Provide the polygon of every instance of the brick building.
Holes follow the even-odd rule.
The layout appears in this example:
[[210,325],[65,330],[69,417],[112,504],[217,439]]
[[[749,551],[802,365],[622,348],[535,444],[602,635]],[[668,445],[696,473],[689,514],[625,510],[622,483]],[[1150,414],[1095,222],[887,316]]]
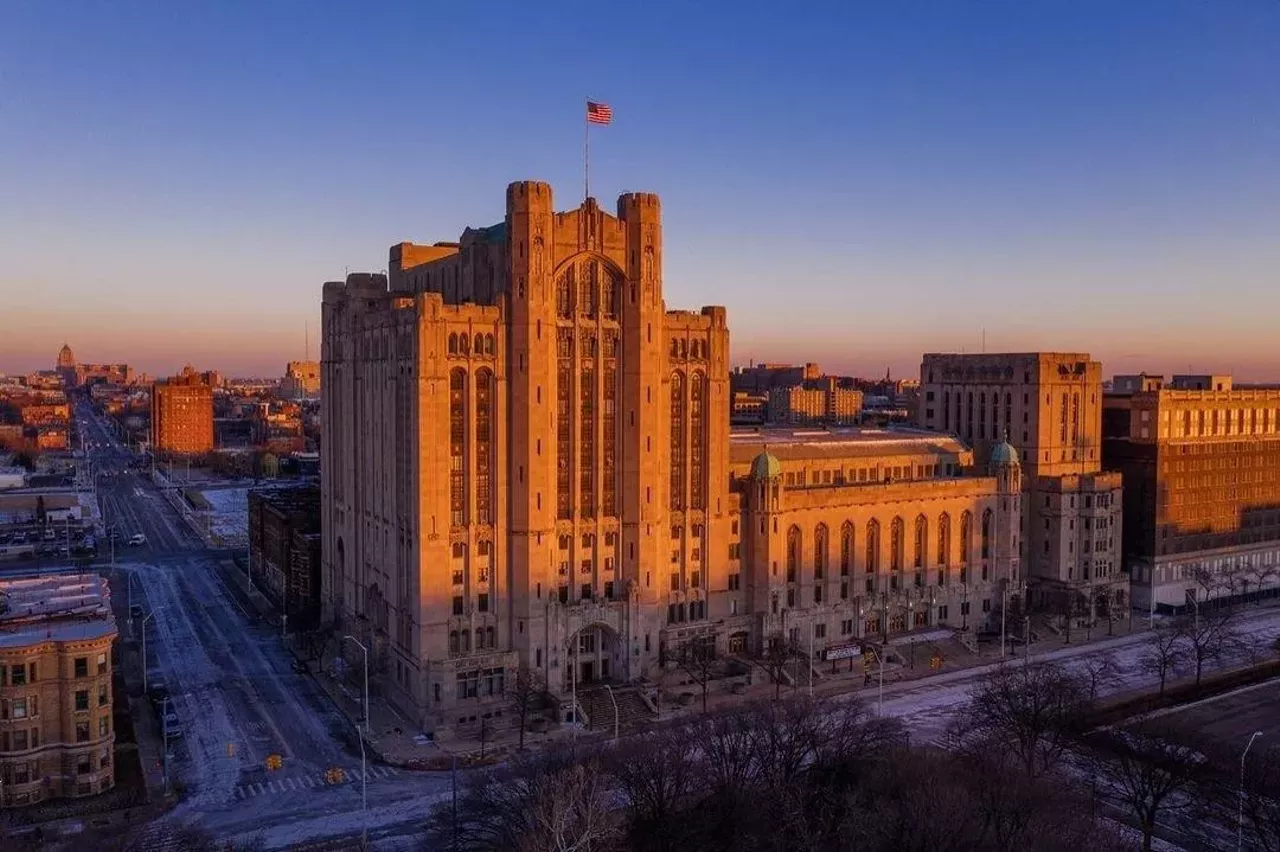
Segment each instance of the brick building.
[[320,488],[313,486],[250,491],[248,504],[251,573],[255,581],[288,617],[290,625],[300,628],[312,626],[319,618],[321,596]]
[[114,782],[113,742],[112,646],[117,634],[105,578],[84,575],[0,581],[0,807],[19,807],[54,798],[86,796],[109,790]]
[[1160,609],[1185,607],[1189,600],[1267,596],[1280,593],[1280,389],[1235,389],[1230,376],[1175,376],[1167,384],[1161,376],[1116,376],[1112,392],[1104,396],[1103,456],[1108,466],[1122,471],[1124,478],[1124,547],[1137,605]]
[[159,380],[152,386],[150,439],[154,453],[191,455],[209,452],[214,446],[213,405],[213,388],[209,381],[210,373],[198,374],[188,365],[179,375],[165,380]]

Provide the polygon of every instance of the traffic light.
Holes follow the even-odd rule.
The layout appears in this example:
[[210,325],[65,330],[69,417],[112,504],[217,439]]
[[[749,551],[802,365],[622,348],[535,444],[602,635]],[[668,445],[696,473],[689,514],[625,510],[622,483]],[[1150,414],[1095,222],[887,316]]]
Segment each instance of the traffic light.
[[266,768],[273,771],[281,769],[283,764],[283,758],[278,754],[271,754],[266,759]]
[[943,668],[943,657],[939,654],[935,653],[930,660],[930,667],[935,670]]
[[345,772],[340,768],[334,767],[327,770],[325,774],[325,780],[327,784],[335,785],[343,783],[345,779]]
[[236,747],[234,743],[228,743],[226,749],[228,758],[235,757],[237,752]]

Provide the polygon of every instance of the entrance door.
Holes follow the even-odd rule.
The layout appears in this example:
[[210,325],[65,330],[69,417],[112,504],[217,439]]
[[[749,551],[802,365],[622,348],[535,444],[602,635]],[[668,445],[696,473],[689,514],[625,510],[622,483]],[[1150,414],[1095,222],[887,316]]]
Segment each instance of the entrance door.
[[585,661],[581,663],[581,684],[588,684],[593,683],[595,679],[595,661]]

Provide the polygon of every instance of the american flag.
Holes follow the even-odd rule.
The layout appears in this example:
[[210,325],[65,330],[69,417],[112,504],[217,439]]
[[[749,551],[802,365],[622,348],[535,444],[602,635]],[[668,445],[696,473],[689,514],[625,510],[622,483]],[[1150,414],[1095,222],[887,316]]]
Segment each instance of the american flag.
[[601,124],[610,124],[612,120],[612,111],[610,106],[606,104],[587,101],[587,119],[588,123]]

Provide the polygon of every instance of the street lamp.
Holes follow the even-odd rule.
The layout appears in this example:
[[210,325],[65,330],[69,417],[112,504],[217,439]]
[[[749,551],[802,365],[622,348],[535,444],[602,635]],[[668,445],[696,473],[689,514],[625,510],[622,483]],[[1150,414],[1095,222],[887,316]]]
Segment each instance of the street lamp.
[[[362,849],[368,849],[367,832],[368,827],[367,812],[367,779],[366,756],[363,736],[359,736],[357,731],[360,744],[361,758],[362,800]],[[367,709],[366,711],[366,723],[367,721]]]
[[1260,731],[1256,731],[1251,736],[1242,754],[1241,761],[1240,781],[1238,811],[1238,841],[1237,846],[1238,852],[1243,849],[1243,814],[1245,795],[1245,762],[1249,751],[1253,743],[1256,738],[1264,734]]
[[605,684],[604,688],[609,697],[613,706],[614,714],[614,739],[617,740],[619,735],[619,712],[615,697],[610,685]]
[[883,656],[878,652],[874,646],[868,646],[876,658],[880,668],[879,677],[877,712],[877,716],[883,716],[883,683],[885,661]]
[[365,733],[369,734],[369,710],[368,687],[368,650],[366,646],[357,639],[351,635],[347,635],[343,638],[351,641],[361,648],[364,656],[364,711]]

